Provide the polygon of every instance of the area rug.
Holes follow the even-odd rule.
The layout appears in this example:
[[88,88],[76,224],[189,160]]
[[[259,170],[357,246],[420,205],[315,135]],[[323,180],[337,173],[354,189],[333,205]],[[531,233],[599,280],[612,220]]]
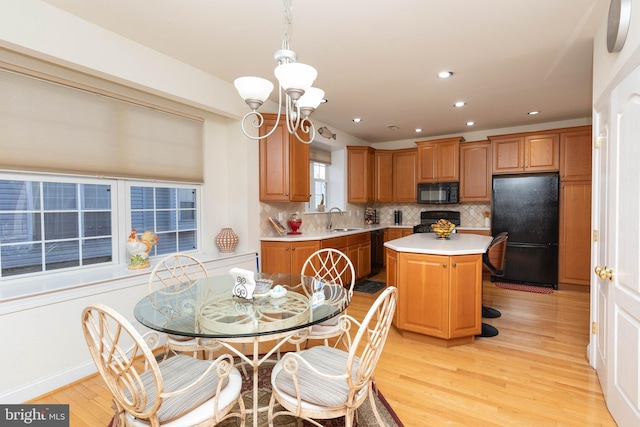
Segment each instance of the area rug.
[[377,281],[367,280],[363,280],[362,282],[356,283],[354,287],[354,291],[372,294],[374,294],[382,289],[386,286],[386,283]]
[[[374,387],[374,399],[376,403],[376,407],[386,427],[404,427],[404,426],[379,390]],[[270,398],[270,381],[273,363],[263,363],[259,369],[259,399],[260,405],[267,406]],[[354,427],[380,427],[371,408],[369,398],[358,408]],[[314,427],[311,423],[304,420],[300,420],[292,416],[279,416],[274,421],[274,427]],[[247,367],[247,376],[243,376],[242,390],[246,408],[252,408],[252,390],[253,376],[251,367]],[[344,417],[325,420],[317,420],[323,427],[345,427]],[[240,424],[237,419],[231,418],[220,423],[215,427],[236,427]],[[267,425],[267,412],[259,414],[259,425]],[[252,415],[248,414],[246,420],[246,426],[252,426]],[[107,427],[113,427],[113,420],[111,420]]]
[[510,283],[500,282],[496,282],[496,287],[504,289],[508,289],[513,290],[529,292],[543,294],[549,294],[553,293],[553,289],[551,287],[547,287],[530,285]]

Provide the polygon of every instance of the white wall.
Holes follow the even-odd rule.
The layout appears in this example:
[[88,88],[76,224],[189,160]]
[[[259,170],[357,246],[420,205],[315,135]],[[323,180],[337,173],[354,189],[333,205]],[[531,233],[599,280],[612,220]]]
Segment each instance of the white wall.
[[[220,275],[234,266],[255,270],[258,235],[257,144],[247,139],[240,130],[239,119],[247,107],[238,96],[232,85],[189,66],[85,22],[37,0],[0,1],[0,61],[129,96],[204,118],[204,174],[202,231],[204,259],[209,259],[208,268]],[[94,372],[80,329],[80,313],[86,305],[96,302],[106,303],[132,319],[134,304],[147,292],[146,275],[129,274],[125,272],[114,272],[115,278],[103,280],[96,284],[28,299],[0,302],[0,326],[5,344],[0,359],[0,403],[19,403],[38,396]],[[238,256],[218,258],[214,240],[221,227],[233,227],[240,239],[236,252]],[[113,82],[126,85],[129,89],[116,86]]]

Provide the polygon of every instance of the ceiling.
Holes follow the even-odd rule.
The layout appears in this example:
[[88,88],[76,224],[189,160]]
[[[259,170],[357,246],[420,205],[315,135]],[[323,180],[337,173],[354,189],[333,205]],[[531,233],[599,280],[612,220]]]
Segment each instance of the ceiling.
[[[291,48],[298,53],[299,61],[312,65],[319,71],[314,85],[325,90],[327,103],[320,106],[311,117],[327,124],[331,130],[346,132],[371,143],[438,136],[590,117],[592,100],[592,48],[594,32],[606,19],[610,0],[542,0],[530,1],[494,0],[293,0],[293,22],[290,38]],[[113,0],[98,2],[82,0],[44,0],[50,4],[230,82],[243,75],[261,76],[275,82],[273,52],[281,47],[285,25],[282,0]],[[447,80],[438,79],[437,72],[451,69],[455,74]],[[462,108],[452,107],[457,100],[468,104]],[[353,123],[353,117],[362,117],[362,123]],[[532,110],[541,111],[537,116],[527,115]],[[466,125],[467,121],[475,121],[473,128]]]

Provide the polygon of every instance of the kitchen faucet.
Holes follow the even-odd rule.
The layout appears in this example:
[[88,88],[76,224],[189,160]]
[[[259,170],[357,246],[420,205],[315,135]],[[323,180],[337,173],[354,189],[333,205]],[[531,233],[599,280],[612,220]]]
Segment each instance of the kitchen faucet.
[[339,208],[337,207],[333,207],[327,212],[329,213],[328,218],[328,220],[327,229],[330,230],[332,229],[332,220],[331,213],[333,210],[337,210],[340,214],[341,215],[343,215],[343,211]]

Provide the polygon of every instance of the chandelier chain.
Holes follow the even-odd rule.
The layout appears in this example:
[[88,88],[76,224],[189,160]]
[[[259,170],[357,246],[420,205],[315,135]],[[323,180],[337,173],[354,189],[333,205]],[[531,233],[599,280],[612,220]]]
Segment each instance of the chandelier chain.
[[292,0],[283,0],[284,10],[284,32],[283,36],[282,49],[289,50],[290,43],[289,45],[290,37],[290,30],[292,27]]

